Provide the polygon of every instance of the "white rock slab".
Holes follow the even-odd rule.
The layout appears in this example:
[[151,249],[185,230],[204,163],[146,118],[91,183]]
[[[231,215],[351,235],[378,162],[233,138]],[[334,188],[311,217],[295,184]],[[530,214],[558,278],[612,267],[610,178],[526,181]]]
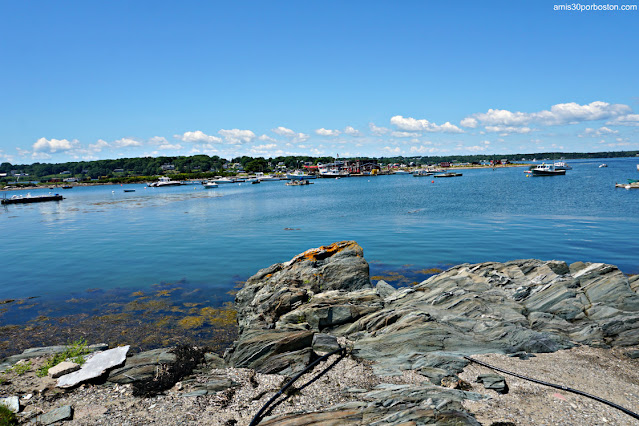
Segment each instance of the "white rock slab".
[[15,413],[18,413],[20,409],[19,399],[18,396],[10,396],[12,397],[0,398],[0,405],[4,405],[6,407],[11,411]]
[[80,369],[81,367],[80,365],[73,362],[66,361],[48,369],[48,376],[52,378],[57,378],[64,375],[71,373]]
[[93,379],[98,377],[105,373],[108,369],[115,367],[123,363],[126,359],[126,355],[130,346],[119,347],[95,354],[89,358],[80,370],[60,377],[57,383],[57,387],[63,388],[67,388],[75,386],[85,381]]

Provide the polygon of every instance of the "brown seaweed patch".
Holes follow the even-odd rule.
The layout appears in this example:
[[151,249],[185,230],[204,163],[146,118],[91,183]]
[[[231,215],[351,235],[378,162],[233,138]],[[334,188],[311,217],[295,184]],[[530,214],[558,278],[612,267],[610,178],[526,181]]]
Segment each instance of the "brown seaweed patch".
[[144,293],[141,291],[136,291],[131,294],[131,297],[139,297],[144,296]]
[[443,272],[443,270],[439,268],[431,268],[427,269],[424,269],[415,271],[416,273],[421,274],[427,275],[436,274]]
[[7,299],[3,300],[0,300],[0,305],[11,303],[15,301],[15,299]]
[[22,310],[34,308],[36,305],[37,304],[33,304],[29,305],[24,305],[17,308]]
[[118,323],[130,320],[131,318],[131,314],[125,313],[120,313],[116,314],[109,314],[101,316],[96,317],[96,319],[103,322],[112,323]]
[[182,328],[187,329],[194,329],[199,328],[204,324],[205,320],[206,319],[202,316],[188,316],[178,321],[178,323]]
[[158,300],[149,300],[145,302],[141,302],[137,299],[126,304],[123,308],[126,311],[154,311],[165,310],[169,309],[169,305],[167,302]]
[[199,306],[203,303],[199,303],[187,302],[182,304],[186,307],[190,307],[190,308]]
[[237,311],[233,307],[233,305],[228,301],[222,308],[218,308],[206,307],[201,309],[200,313],[211,325],[222,326],[226,326],[235,325],[237,321]]

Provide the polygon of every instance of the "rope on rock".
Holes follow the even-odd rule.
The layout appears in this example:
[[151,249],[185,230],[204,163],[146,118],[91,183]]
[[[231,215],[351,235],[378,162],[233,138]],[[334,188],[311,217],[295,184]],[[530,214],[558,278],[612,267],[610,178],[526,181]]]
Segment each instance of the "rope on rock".
[[[258,412],[254,417],[249,425],[250,426],[255,426],[259,424],[262,419],[262,417],[270,405],[292,385],[296,381],[303,375],[314,368],[318,364],[323,361],[327,359],[331,356],[335,354],[340,353],[342,357],[344,356],[346,349],[341,347],[319,358],[307,366],[307,367],[297,374],[288,382],[271,398],[266,403]],[[333,365],[329,366],[326,370],[331,369]],[[320,375],[324,373],[322,372]]]
[[639,420],[639,414],[632,411],[605,399],[589,394],[585,392],[562,385],[559,385],[551,383],[528,377],[496,367],[475,359],[465,355],[464,358],[471,362],[478,364],[493,370],[519,378],[525,380],[546,386],[583,396],[597,401],[617,409],[634,418]]

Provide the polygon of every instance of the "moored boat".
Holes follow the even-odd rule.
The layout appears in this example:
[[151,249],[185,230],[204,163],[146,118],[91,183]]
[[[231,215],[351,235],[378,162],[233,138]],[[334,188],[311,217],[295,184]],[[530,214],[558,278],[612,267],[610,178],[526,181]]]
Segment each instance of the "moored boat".
[[546,176],[565,175],[566,171],[561,169],[559,170],[555,169],[554,164],[547,164],[543,163],[535,167],[531,171],[533,176]]
[[182,185],[182,182],[178,181],[171,180],[169,177],[163,176],[158,179],[158,181],[150,183],[148,186],[151,187],[156,187],[175,186]]
[[317,177],[316,175],[312,175],[300,170],[296,170],[295,172],[291,173],[287,173],[286,177],[290,180],[301,180],[316,179]]
[[609,166],[605,163],[601,163],[603,164],[599,165],[599,168],[605,168]]
[[572,167],[564,162],[562,161],[561,161],[553,163],[556,170],[572,170]]
[[210,181],[206,181],[202,183],[203,187],[207,189],[213,188],[217,188],[218,186],[218,184],[214,182]]

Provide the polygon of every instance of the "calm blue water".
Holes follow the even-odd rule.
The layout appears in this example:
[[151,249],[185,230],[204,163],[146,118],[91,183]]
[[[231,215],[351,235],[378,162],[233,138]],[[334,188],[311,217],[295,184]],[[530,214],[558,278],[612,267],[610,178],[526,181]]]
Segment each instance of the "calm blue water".
[[[145,189],[143,185],[79,187],[60,191],[67,198],[63,201],[0,208],[1,260],[0,299],[36,296],[62,296],[91,288],[147,288],[156,283],[185,281],[192,286],[227,292],[235,281],[247,278],[261,268],[287,260],[306,249],[346,239],[356,240],[364,249],[366,259],[374,265],[381,263],[395,268],[408,264],[426,268],[438,265],[531,258],[613,263],[627,273],[639,273],[639,190],[615,189],[613,183],[639,177],[636,167],[639,159],[569,160],[574,169],[565,176],[527,178],[523,168],[464,170],[462,177],[445,179],[417,178],[407,175],[315,181],[312,186],[288,187],[282,182],[264,182],[259,185],[233,184],[207,190],[197,186]],[[610,167],[597,168],[604,160]],[[49,191],[37,189],[32,195]],[[128,194],[124,188],[137,190]]]

